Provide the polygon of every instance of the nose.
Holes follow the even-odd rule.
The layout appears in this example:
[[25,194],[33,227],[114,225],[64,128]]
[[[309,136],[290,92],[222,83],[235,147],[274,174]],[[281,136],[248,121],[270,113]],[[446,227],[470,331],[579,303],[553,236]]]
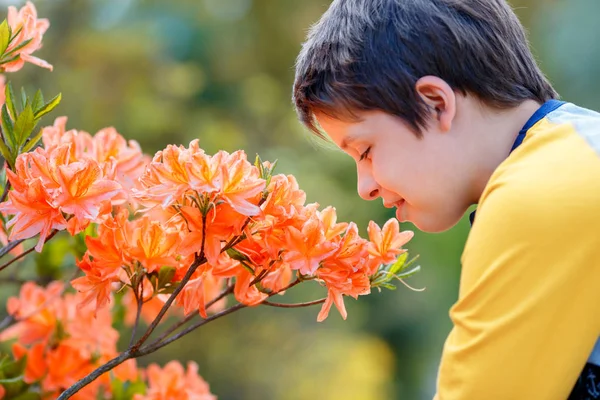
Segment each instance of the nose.
[[380,188],[370,172],[364,168],[359,167],[357,177],[357,190],[360,197],[368,201],[377,199],[380,195]]

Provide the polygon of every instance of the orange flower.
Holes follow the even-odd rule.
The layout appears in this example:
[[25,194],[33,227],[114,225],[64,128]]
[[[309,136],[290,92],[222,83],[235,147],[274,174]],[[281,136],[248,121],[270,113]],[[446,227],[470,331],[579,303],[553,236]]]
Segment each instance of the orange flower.
[[240,302],[250,306],[256,305],[262,302],[268,297],[267,294],[260,292],[256,286],[257,285],[249,285],[256,277],[244,268],[239,268],[236,277],[234,291],[235,298]]
[[171,266],[175,267],[179,264],[175,258],[175,251],[178,245],[180,237],[177,231],[156,221],[151,220],[147,215],[141,218],[133,221],[126,225],[127,252],[129,257],[138,261],[148,272],[152,272],[163,266]]
[[[237,151],[228,158],[228,162],[221,165],[221,173],[223,178],[222,187],[221,198],[230,204],[232,208],[243,215],[249,216],[253,216],[260,213],[260,208],[256,203],[256,196],[265,189],[265,180],[260,178],[258,169],[247,161],[245,153],[241,151]],[[248,201],[253,199],[254,202]]]
[[175,361],[171,361],[162,369],[156,364],[149,365],[147,369],[147,373],[149,385],[147,393],[144,395],[136,394],[133,400],[216,400],[216,397],[210,393],[209,385],[198,375],[198,367],[196,363],[192,362],[188,362],[186,372],[179,362]]
[[61,189],[58,193],[55,200],[63,212],[74,215],[69,224],[69,232],[73,235],[85,228],[86,224],[96,220],[100,213],[100,209],[103,202],[109,200],[121,191],[121,185],[115,181],[110,180],[103,178],[101,168],[95,160],[85,159],[79,162],[74,162],[67,165],[59,165],[56,171],[57,179]]
[[43,378],[47,373],[47,366],[44,359],[45,355],[46,343],[41,342],[36,344],[30,349],[28,349],[20,343],[15,343],[12,348],[13,354],[17,360],[21,359],[23,356],[27,356],[27,358],[24,376],[24,381],[30,384]]
[[[10,191],[8,195],[9,200],[0,205],[0,211],[7,215],[9,214],[14,216],[7,222],[7,228],[12,228],[9,237],[10,241],[29,238],[39,234],[39,239],[35,248],[37,252],[41,252],[46,239],[53,229],[61,230],[65,228],[67,223],[59,210],[50,203],[50,198],[43,185],[41,179],[30,180],[26,186],[22,186],[23,190],[21,193],[16,190]],[[7,175],[10,182],[15,184],[15,187],[19,186],[17,179],[11,171],[7,169]]]
[[47,126],[42,129],[42,142],[46,153],[50,153],[60,146],[69,145],[69,151],[68,162],[74,162],[90,156],[94,145],[92,136],[89,133],[73,129],[66,131],[67,119],[66,115],[55,119],[53,126]]
[[26,282],[21,288],[19,297],[10,297],[7,302],[7,308],[8,314],[14,317],[19,322],[5,330],[0,335],[0,340],[5,340],[17,337],[22,344],[27,345],[47,340],[55,330],[57,325],[57,321],[54,309],[56,302],[60,301],[60,295],[63,289],[62,283],[58,282],[53,282],[46,288],[39,287],[34,282]]
[[313,217],[306,222],[300,230],[292,226],[288,228],[286,239],[288,251],[283,256],[284,260],[289,263],[293,270],[297,270],[304,275],[312,275],[319,267],[322,261],[336,252],[337,247],[333,242],[327,241],[321,221],[317,218]]
[[336,304],[335,305],[344,320],[348,318],[343,299],[343,295],[348,295],[356,298],[360,295],[365,295],[370,293],[370,282],[368,277],[364,271],[360,270],[353,272],[347,269],[325,267],[318,270],[318,277],[323,280],[328,288],[328,295],[316,320],[320,322],[326,319],[332,304]]
[[69,387],[92,370],[89,358],[84,357],[78,349],[68,345],[61,343],[54,349],[48,349],[45,360],[48,367],[48,373],[43,381],[43,388],[47,391],[55,391]]
[[406,231],[400,232],[399,222],[395,219],[389,219],[381,229],[375,222],[370,221],[368,228],[368,232],[371,243],[369,245],[369,253],[378,259],[380,263],[387,264],[395,261],[398,255],[406,251],[400,248],[409,241],[415,234],[411,231]]
[[39,66],[52,70],[52,66],[45,61],[31,55],[34,52],[41,48],[42,44],[42,37],[50,25],[48,19],[37,19],[37,11],[34,5],[28,1],[25,6],[18,11],[14,6],[9,6],[7,21],[12,30],[13,34],[19,32],[19,33],[11,43],[6,51],[8,53],[29,40],[31,41],[11,55],[19,55],[19,58],[3,65],[4,71],[13,72],[20,70],[26,61]]
[[291,175],[284,175],[280,174],[273,176],[269,185],[268,190],[269,194],[266,200],[261,207],[266,215],[274,217],[277,219],[286,219],[293,218],[304,205],[306,200],[306,195],[304,191],[300,190],[296,178]]
[[79,304],[80,308],[89,304],[97,310],[105,307],[109,304],[110,300],[112,285],[118,281],[117,270],[110,267],[102,266],[101,261],[91,260],[87,254],[77,265],[85,274],[85,276],[77,278],[71,281],[71,285],[79,292],[84,294],[84,297]]
[[89,306],[85,307],[80,306],[83,295],[78,293],[76,294],[66,294],[60,302],[56,312],[57,317],[61,322],[67,335],[61,342],[78,349],[84,358],[92,359],[96,355],[113,356],[116,352],[116,346],[119,335],[117,331],[112,327],[113,315],[109,307],[97,311],[94,307]]
[[[206,303],[211,300],[217,297],[224,285],[224,280],[214,277],[210,272],[206,272],[201,276],[189,281],[184,288],[177,300],[177,303],[182,305],[184,309],[184,314],[189,315],[191,312],[198,311],[203,318],[207,318],[207,314]],[[216,311],[216,307],[212,306],[210,308],[211,311]]]

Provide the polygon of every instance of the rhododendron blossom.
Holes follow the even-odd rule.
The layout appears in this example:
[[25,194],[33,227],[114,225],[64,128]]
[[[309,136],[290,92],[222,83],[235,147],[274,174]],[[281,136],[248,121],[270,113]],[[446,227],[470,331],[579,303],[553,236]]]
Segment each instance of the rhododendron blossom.
[[[36,7],[29,0],[25,6],[18,10],[13,6],[8,6],[8,14],[7,21],[12,30],[13,34],[18,33],[15,38],[10,44],[6,51],[13,56],[20,56],[16,59],[1,66],[8,72],[13,72],[22,68],[25,62],[29,62],[38,66],[52,70],[52,65],[43,60],[31,55],[34,52],[41,48],[42,44],[42,37],[50,25],[48,19],[38,19]],[[23,46],[22,46],[26,41],[30,41]]]

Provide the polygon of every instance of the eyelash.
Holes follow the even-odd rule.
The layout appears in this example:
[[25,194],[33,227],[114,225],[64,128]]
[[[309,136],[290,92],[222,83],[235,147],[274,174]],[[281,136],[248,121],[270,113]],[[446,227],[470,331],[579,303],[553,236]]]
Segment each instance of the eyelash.
[[372,147],[368,147],[365,152],[363,152],[360,156],[359,161],[361,161],[365,159],[367,159],[365,158],[369,155],[371,148]]

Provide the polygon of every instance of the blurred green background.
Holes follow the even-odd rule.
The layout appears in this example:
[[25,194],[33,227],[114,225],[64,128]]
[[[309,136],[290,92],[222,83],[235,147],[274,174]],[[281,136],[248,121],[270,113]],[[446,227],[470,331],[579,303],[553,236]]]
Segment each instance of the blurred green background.
[[[106,126],[115,126],[125,137],[137,140],[149,155],[169,143],[186,144],[196,137],[207,151],[244,149],[251,155],[258,152],[264,159],[279,160],[279,171],[296,175],[309,200],[337,207],[339,219],[356,221],[364,235],[370,218],[380,223],[394,215],[380,204],[363,202],[355,192],[356,177],[353,160],[313,140],[297,121],[290,100],[295,58],[309,26],[328,8],[328,0],[40,0],[35,2],[40,15],[52,21],[39,56],[54,65],[54,73],[29,65],[12,79],[17,87],[23,85],[31,91],[41,86],[48,97],[62,91],[64,100],[53,116],[69,115],[69,127],[93,133]],[[290,310],[263,308],[247,309],[216,322],[146,358],[139,363],[195,360],[201,373],[221,400],[329,400],[430,399],[434,393],[437,368],[444,340],[451,327],[447,312],[456,299],[460,268],[459,259],[469,228],[466,218],[451,231],[435,235],[418,233],[408,247],[411,253],[421,255],[422,273],[410,279],[410,285],[427,288],[418,294],[403,287],[354,300],[346,299],[349,318],[344,322],[335,310],[324,323],[316,323],[317,308]],[[564,99],[600,110],[599,88],[600,38],[600,3],[596,0],[513,0],[513,5],[527,28],[538,61]],[[316,285],[289,294],[292,300],[307,300],[324,296],[322,289]],[[24,2],[0,1],[3,7]]]

